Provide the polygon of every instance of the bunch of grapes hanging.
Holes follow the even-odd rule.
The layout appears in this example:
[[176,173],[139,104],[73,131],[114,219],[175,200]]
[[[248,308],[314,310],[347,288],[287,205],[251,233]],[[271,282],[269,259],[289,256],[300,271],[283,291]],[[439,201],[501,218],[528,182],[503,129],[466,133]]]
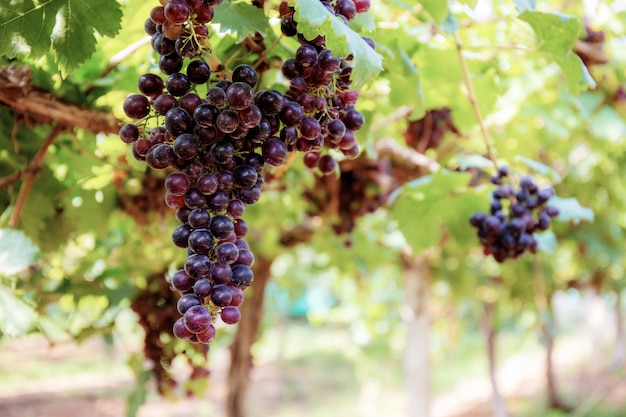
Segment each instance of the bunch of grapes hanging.
[[[305,165],[326,175],[336,173],[337,164],[329,149],[344,157],[353,157],[360,153],[354,132],[364,125],[363,115],[354,107],[360,94],[350,90],[351,57],[338,57],[326,48],[324,38],[320,36],[310,41],[297,32],[293,8],[286,3],[280,5],[283,34],[297,37],[301,44],[293,58],[284,61],[282,71],[288,82],[286,95],[274,90],[263,90],[258,84],[259,75],[252,66],[242,64],[217,74],[206,59],[210,54],[208,25],[220,0],[162,0],[160,6],[154,7],[144,25],[146,33],[152,37],[152,47],[159,55],[159,68],[166,78],[156,74],[143,74],[138,81],[139,93],[130,95],[123,103],[124,114],[135,121],[120,128],[120,139],[132,145],[132,155],[154,169],[169,171],[165,183],[165,203],[174,210],[180,224],[172,233],[173,244],[188,251],[184,265],[171,276],[170,285],[181,294],[176,307],[182,316],[172,330],[178,338],[209,344],[215,337],[215,323],[218,318],[225,324],[234,324],[240,320],[239,305],[243,302],[245,289],[252,284],[254,257],[246,240],[248,225],[243,218],[246,207],[259,201],[264,183],[264,166],[282,166],[291,151],[304,151]],[[369,1],[340,0],[332,3],[322,1],[324,5],[347,24],[357,13],[368,11]],[[151,127],[154,120],[163,122]]]

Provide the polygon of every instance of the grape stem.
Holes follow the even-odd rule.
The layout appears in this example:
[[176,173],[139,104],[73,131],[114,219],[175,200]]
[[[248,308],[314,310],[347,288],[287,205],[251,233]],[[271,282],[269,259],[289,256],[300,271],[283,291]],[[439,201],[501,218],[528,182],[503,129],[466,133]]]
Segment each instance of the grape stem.
[[465,57],[463,55],[463,48],[459,38],[458,34],[454,34],[454,38],[466,89],[467,89],[467,95],[480,129],[486,148],[487,156],[492,162],[497,171],[498,165],[495,155],[495,149],[492,141],[485,127],[483,119],[480,111],[477,97],[473,86]]
[[13,210],[8,223],[9,227],[16,227],[18,220],[31,188],[44,160],[46,154],[49,147],[57,138],[63,129],[58,123],[46,139],[32,160],[28,165],[25,171],[25,178],[22,184]]

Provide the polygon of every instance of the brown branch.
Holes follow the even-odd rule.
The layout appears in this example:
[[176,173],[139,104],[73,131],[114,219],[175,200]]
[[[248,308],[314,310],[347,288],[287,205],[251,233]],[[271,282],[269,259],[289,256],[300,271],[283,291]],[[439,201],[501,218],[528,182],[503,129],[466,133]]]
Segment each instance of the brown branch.
[[496,157],[494,145],[486,129],[479,107],[477,96],[475,92],[466,61],[462,51],[463,49],[459,36],[455,34],[455,42],[466,89],[468,98],[472,108],[483,138],[486,148],[487,157],[491,160],[497,171],[498,167],[498,163]]
[[17,171],[7,176],[0,178],[0,188],[8,187],[10,185],[16,182],[22,177],[23,173],[22,171]]
[[0,68],[0,104],[6,105],[14,112],[38,124],[50,124],[55,121],[62,125],[77,128],[87,129],[97,133],[101,132],[111,134],[117,134],[122,123],[110,111],[84,108],[61,100],[49,93],[38,90],[30,84],[30,73],[29,68],[9,66]]
[[10,227],[16,227],[20,214],[25,203],[33,183],[42,164],[49,147],[63,130],[57,123],[57,125],[46,139],[37,153],[29,164],[25,171],[26,177],[20,189],[15,205],[8,223]]
[[381,155],[390,157],[395,164],[408,168],[422,168],[432,173],[439,170],[440,166],[437,162],[414,150],[397,144],[393,139],[383,139],[377,141],[375,144],[375,148]]

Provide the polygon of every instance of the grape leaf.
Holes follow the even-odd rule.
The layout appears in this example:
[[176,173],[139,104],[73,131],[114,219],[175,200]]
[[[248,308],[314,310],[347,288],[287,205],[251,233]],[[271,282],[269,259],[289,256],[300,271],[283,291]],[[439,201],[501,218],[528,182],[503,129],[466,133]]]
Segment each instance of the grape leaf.
[[518,18],[529,23],[535,33],[538,50],[551,56],[561,68],[566,78],[570,90],[576,93],[589,88],[594,88],[596,84],[582,61],[572,50],[577,41],[582,28],[580,20],[574,16],[552,13],[548,13],[526,10]]
[[589,208],[581,206],[576,198],[563,198],[556,196],[551,198],[547,203],[551,206],[555,206],[559,208],[559,214],[557,219],[564,222],[571,221],[578,224],[582,219],[590,222],[594,222],[594,211]]
[[543,232],[535,233],[534,237],[538,244],[538,249],[541,251],[552,255],[556,252],[557,242],[556,236],[552,230],[548,230]]
[[419,0],[422,6],[434,19],[438,24],[444,21],[448,15],[448,1],[436,0]]
[[26,269],[35,262],[36,257],[39,251],[38,247],[32,242],[32,240],[21,231],[12,229],[0,229],[0,270],[2,274],[12,275],[20,272]]
[[264,36],[269,28],[267,20],[262,10],[248,3],[236,3],[229,1],[225,1],[215,8],[215,15],[212,22],[220,24],[220,33],[232,33],[236,35],[238,43],[242,42],[247,36],[253,35],[257,32]]
[[25,334],[33,325],[37,317],[37,314],[34,309],[20,298],[10,289],[0,284],[0,330],[4,333],[10,336],[17,336]]
[[106,36],[113,36],[119,31],[122,14],[119,3],[115,0],[48,0],[37,4],[30,0],[10,0],[10,7],[0,8],[0,40],[0,56],[8,55],[12,56],[24,48],[24,44],[29,46],[31,55],[36,57],[44,55],[52,45],[58,65],[64,76],[72,71],[93,54],[96,44],[95,31]]
[[527,166],[542,175],[550,178],[557,183],[560,183],[562,180],[561,176],[549,166],[540,162],[530,159],[520,155],[515,158],[520,161]]
[[522,13],[528,10],[533,11],[535,10],[536,4],[536,0],[514,0],[515,6],[519,13]]
[[476,241],[467,238],[474,233],[468,221],[472,213],[479,210],[484,206],[486,189],[467,189],[472,175],[465,173],[460,173],[441,170],[436,173],[405,184],[397,193],[391,195],[389,201],[393,216],[409,244],[416,253],[435,244],[441,239],[445,230],[460,245],[474,245]]
[[322,34],[326,37],[326,47],[331,50],[333,54],[344,58],[351,54],[353,55],[353,68],[351,76],[352,89],[357,90],[373,80],[382,70],[382,56],[375,51],[355,32],[351,29],[339,18],[332,14],[319,1],[303,0],[296,0],[294,18],[297,23],[297,29],[307,39],[311,40]]

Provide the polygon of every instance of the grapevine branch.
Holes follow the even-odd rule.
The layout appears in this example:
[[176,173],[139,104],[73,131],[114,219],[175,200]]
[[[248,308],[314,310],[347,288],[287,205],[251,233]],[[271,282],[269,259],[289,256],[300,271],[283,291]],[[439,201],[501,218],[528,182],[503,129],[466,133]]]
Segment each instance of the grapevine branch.
[[37,174],[42,164],[49,147],[56,139],[62,131],[63,129],[58,123],[46,139],[37,153],[29,164],[25,171],[25,179],[22,184],[16,201],[15,206],[8,223],[10,227],[16,227],[21,212]]
[[495,155],[495,149],[492,141],[485,127],[484,122],[479,107],[478,101],[470,76],[466,60],[462,52],[462,46],[458,35],[455,33],[455,43],[465,84],[467,91],[467,95],[480,128],[481,133],[486,146],[487,156],[493,163],[496,169],[498,169],[498,164]]
[[38,90],[30,84],[30,70],[26,67],[6,66],[8,67],[0,67],[0,104],[6,105],[13,111],[24,116],[30,121],[40,124],[50,124],[53,120],[64,126],[87,129],[96,133],[101,132],[111,134],[117,134],[122,123],[109,111],[84,108],[61,100],[49,93]]

